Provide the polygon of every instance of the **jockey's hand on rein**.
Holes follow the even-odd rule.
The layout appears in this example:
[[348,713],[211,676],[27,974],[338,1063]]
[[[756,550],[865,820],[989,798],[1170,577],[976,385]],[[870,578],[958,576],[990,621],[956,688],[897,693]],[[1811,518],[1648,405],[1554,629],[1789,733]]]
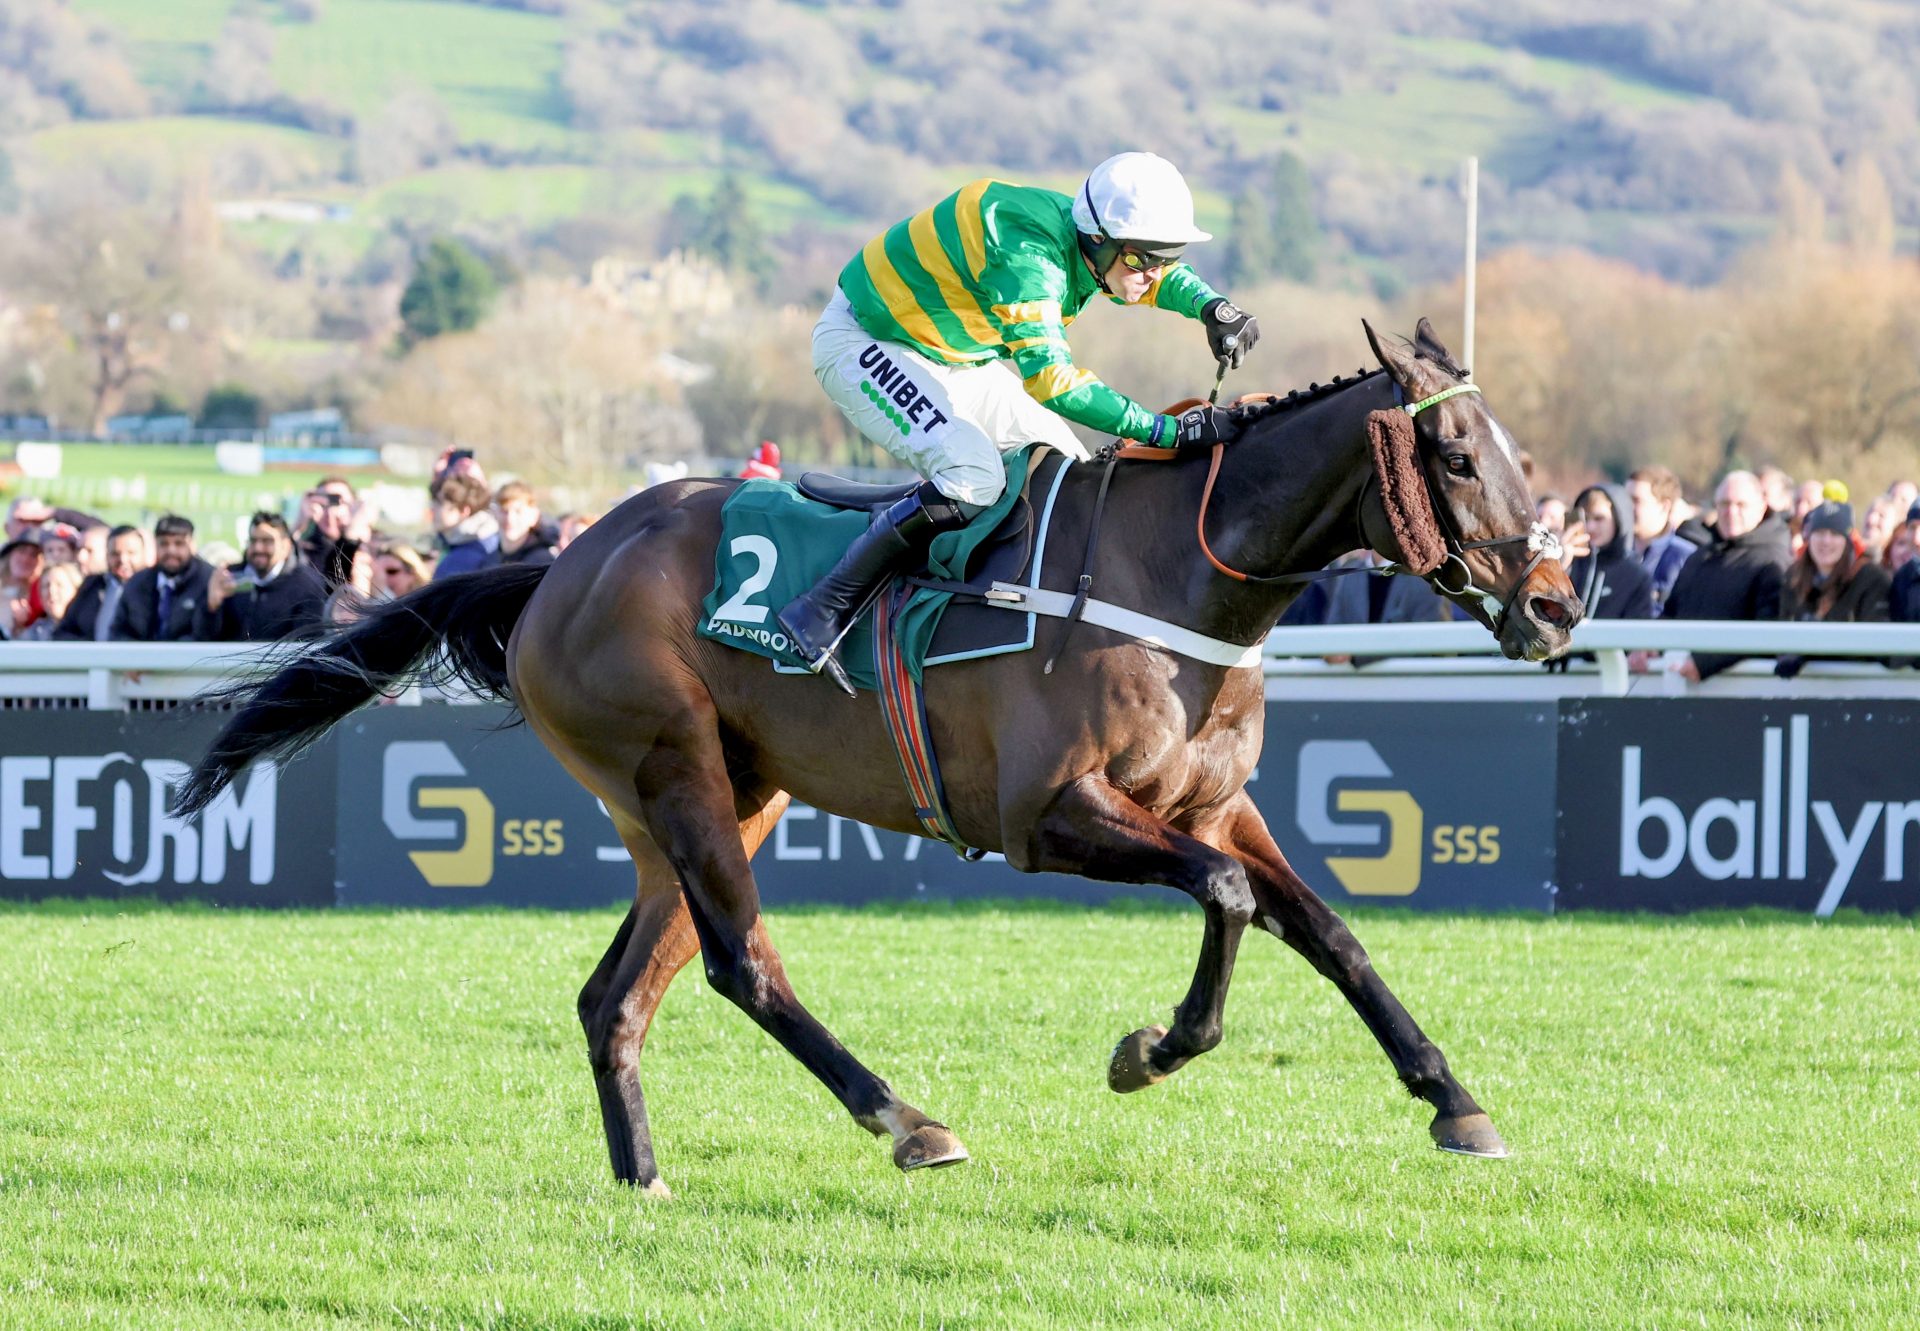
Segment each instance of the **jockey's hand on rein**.
[[1175,447],[1208,447],[1218,443],[1231,443],[1240,433],[1240,426],[1229,411],[1208,405],[1200,405],[1182,412],[1177,419]]
[[1259,328],[1255,318],[1223,297],[1208,303],[1202,310],[1202,319],[1206,328],[1210,349],[1216,360],[1224,363],[1227,368],[1239,368],[1248,352],[1258,340]]

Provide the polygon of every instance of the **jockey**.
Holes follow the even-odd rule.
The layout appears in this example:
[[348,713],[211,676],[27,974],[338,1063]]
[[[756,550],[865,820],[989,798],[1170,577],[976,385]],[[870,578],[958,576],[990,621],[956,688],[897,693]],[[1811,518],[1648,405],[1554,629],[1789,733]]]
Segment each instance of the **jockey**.
[[1194,225],[1192,194],[1174,165],[1151,153],[1128,152],[1099,164],[1074,197],[982,178],[870,241],[847,265],[813,335],[814,372],[826,393],[862,433],[927,478],[918,490],[880,513],[820,583],[782,609],[776,618],[805,664],[854,692],[833,653],[859,611],[888,575],[922,560],[934,536],[962,525],[1001,497],[1005,481],[999,453],[1037,441],[1084,462],[1090,456],[1067,423],[1166,448],[1226,441],[1234,429],[1227,414],[1208,406],[1176,417],[1154,413],[1073,364],[1064,329],[1101,292],[1117,304],[1156,306],[1201,321],[1221,367],[1238,366],[1258,337],[1258,325],[1179,260],[1184,246],[1211,238]]

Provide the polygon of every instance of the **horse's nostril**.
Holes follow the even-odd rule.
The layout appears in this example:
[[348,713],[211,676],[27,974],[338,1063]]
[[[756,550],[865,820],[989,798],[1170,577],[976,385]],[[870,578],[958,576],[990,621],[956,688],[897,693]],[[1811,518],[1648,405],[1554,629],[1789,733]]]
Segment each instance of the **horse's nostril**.
[[1557,626],[1566,622],[1569,613],[1566,606],[1559,601],[1535,596],[1529,603],[1530,612],[1540,621]]

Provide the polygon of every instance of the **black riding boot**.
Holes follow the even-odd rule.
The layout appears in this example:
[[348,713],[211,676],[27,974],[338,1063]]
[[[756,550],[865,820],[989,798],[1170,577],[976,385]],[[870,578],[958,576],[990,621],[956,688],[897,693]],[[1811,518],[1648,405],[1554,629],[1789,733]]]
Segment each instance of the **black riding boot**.
[[853,621],[891,574],[920,565],[936,535],[964,526],[970,516],[965,507],[941,495],[930,482],[875,515],[870,526],[853,543],[829,573],[818,584],[783,608],[776,617],[803,662],[815,673],[826,673],[850,696],[858,695],[834,654]]

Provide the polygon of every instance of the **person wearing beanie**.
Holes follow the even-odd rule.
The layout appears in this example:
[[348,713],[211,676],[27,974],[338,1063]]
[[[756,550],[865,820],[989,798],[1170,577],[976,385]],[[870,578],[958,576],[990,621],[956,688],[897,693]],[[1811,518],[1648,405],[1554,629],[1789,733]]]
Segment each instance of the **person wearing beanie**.
[[[1805,622],[1885,622],[1889,617],[1890,575],[1874,561],[1862,553],[1855,540],[1853,513],[1850,503],[1828,499],[1806,513],[1804,520],[1805,546],[1789,568],[1783,586],[1780,607],[1781,619]],[[1775,674],[1788,678],[1798,674],[1808,657],[1783,655],[1776,663]]]

